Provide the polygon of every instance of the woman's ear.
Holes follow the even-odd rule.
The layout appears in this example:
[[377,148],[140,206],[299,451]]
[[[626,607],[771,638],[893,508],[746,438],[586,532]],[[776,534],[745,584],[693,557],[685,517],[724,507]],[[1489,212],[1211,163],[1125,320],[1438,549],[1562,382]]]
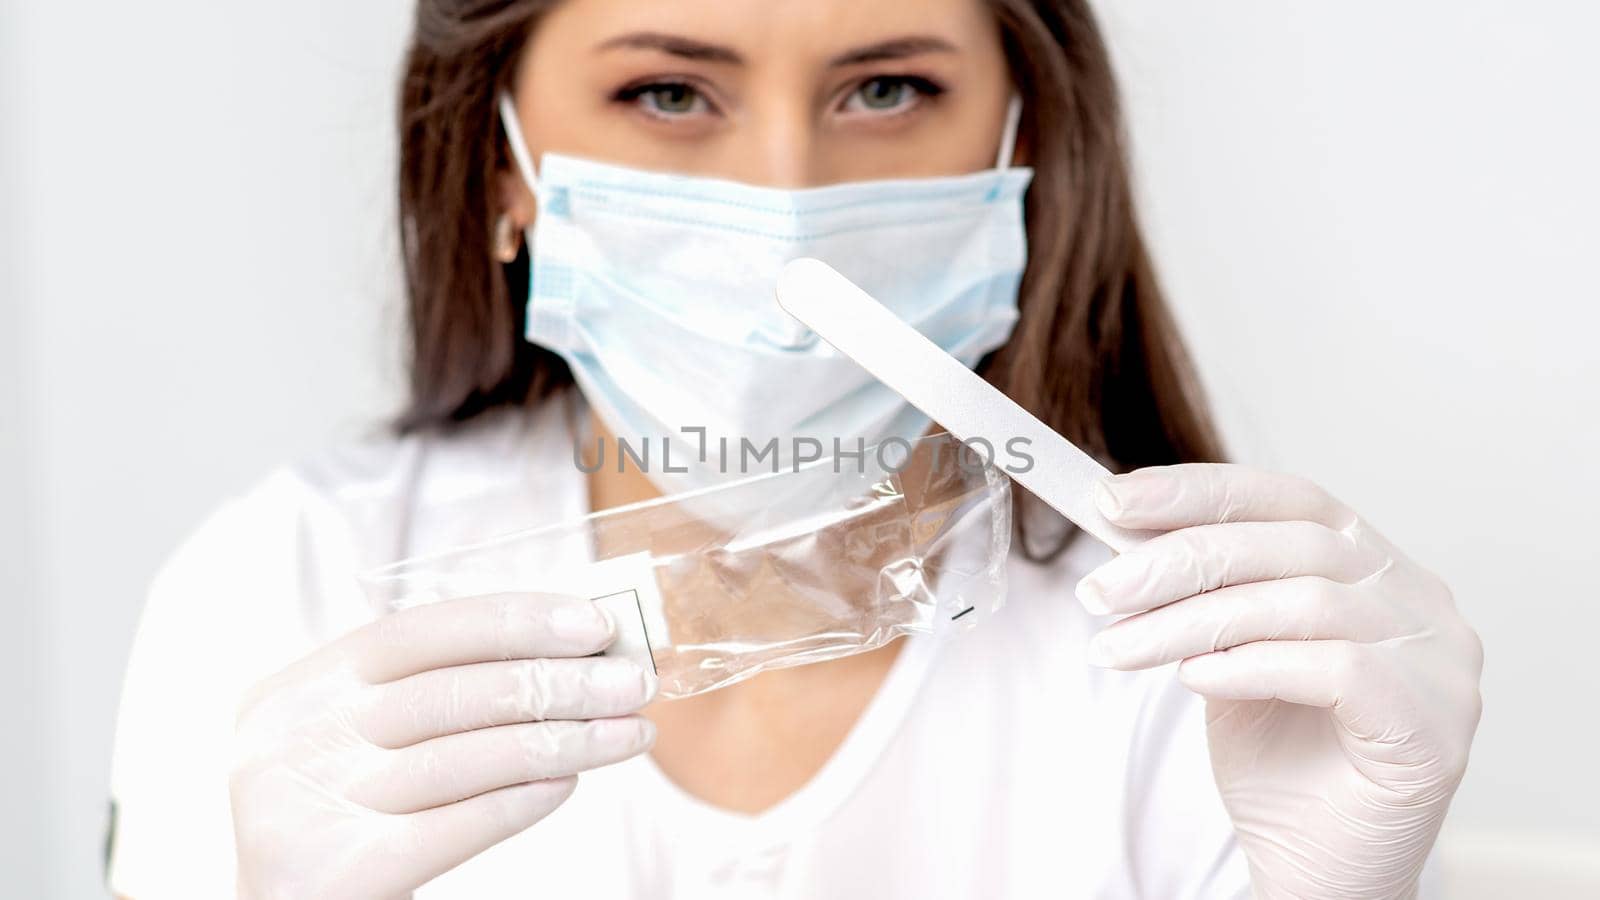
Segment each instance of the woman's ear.
[[1017,136],[1011,163],[1012,167],[1031,167],[1034,157],[1034,152],[1032,137],[1029,129],[1019,125],[1019,131]]
[[496,214],[493,221],[492,242],[492,251],[496,259],[503,263],[510,263],[516,259],[525,230],[532,225],[536,207],[535,198],[518,173],[513,169],[502,168],[496,174]]
[[1013,102],[1020,104],[1017,114],[1017,119],[1011,163],[1014,167],[1030,167],[1035,157],[1034,130],[1030,123],[1035,113],[1029,104],[1020,99],[1019,94]]
[[531,191],[515,169],[507,167],[499,170],[496,174],[497,211],[508,216],[519,231],[532,225],[536,208],[536,201]]

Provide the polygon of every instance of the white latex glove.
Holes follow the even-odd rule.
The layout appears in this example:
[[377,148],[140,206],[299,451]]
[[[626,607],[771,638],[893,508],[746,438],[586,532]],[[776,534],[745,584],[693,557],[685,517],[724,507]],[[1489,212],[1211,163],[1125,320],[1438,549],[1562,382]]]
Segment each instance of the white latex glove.
[[1409,560],[1345,506],[1305,480],[1228,465],[1183,465],[1145,469],[1107,479],[1097,487],[1097,504],[1111,521],[1127,527],[1168,532],[1102,565],[1078,584],[1078,599],[1094,614],[1137,613],[1104,629],[1089,645],[1090,662],[1118,669],[1142,669],[1180,660],[1180,681],[1207,699],[1208,740],[1215,779],[1249,862],[1256,897],[1365,898],[1410,897],[1465,767],[1480,714],[1481,644],[1439,579]]
[[650,747],[654,726],[634,712],[651,699],[656,679],[629,660],[587,656],[610,644],[615,630],[607,615],[587,601],[529,595],[499,595],[449,601],[395,613],[340,638],[258,685],[243,702],[238,720],[231,788],[241,898],[399,897],[539,820],[570,796],[578,772],[626,759]]

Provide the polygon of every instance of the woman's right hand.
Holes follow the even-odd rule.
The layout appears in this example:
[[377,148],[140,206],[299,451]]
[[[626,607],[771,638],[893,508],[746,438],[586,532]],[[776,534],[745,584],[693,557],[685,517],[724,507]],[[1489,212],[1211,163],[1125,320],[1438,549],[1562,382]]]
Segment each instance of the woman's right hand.
[[630,660],[590,656],[611,643],[615,626],[600,608],[586,601],[536,595],[508,594],[447,601],[397,612],[332,642],[256,686],[241,704],[230,784],[241,898],[400,896],[540,820],[572,794],[578,772],[623,760],[647,749],[655,738],[652,723],[635,713],[655,694],[655,677]]

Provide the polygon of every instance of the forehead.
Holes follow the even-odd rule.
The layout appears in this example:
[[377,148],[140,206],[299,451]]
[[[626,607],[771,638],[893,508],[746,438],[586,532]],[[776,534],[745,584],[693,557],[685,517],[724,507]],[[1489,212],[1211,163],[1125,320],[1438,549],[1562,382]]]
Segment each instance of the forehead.
[[750,64],[776,58],[819,63],[849,46],[901,36],[934,34],[962,50],[992,42],[996,26],[987,0],[564,0],[540,23],[541,38],[582,44],[568,49],[585,50],[618,35],[633,32],[671,33],[736,49]]

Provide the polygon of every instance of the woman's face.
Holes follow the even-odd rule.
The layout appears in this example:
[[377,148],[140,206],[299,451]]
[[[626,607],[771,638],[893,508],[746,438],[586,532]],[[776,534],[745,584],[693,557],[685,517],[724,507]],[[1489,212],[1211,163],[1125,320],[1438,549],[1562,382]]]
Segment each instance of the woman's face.
[[[959,174],[993,166],[1011,87],[997,24],[984,0],[566,0],[542,18],[528,44],[515,77],[514,100],[535,161],[546,150],[645,169],[722,177],[755,184],[794,188],[865,179]],[[502,189],[512,216],[525,226],[532,219],[533,197],[510,170],[502,175]]]

